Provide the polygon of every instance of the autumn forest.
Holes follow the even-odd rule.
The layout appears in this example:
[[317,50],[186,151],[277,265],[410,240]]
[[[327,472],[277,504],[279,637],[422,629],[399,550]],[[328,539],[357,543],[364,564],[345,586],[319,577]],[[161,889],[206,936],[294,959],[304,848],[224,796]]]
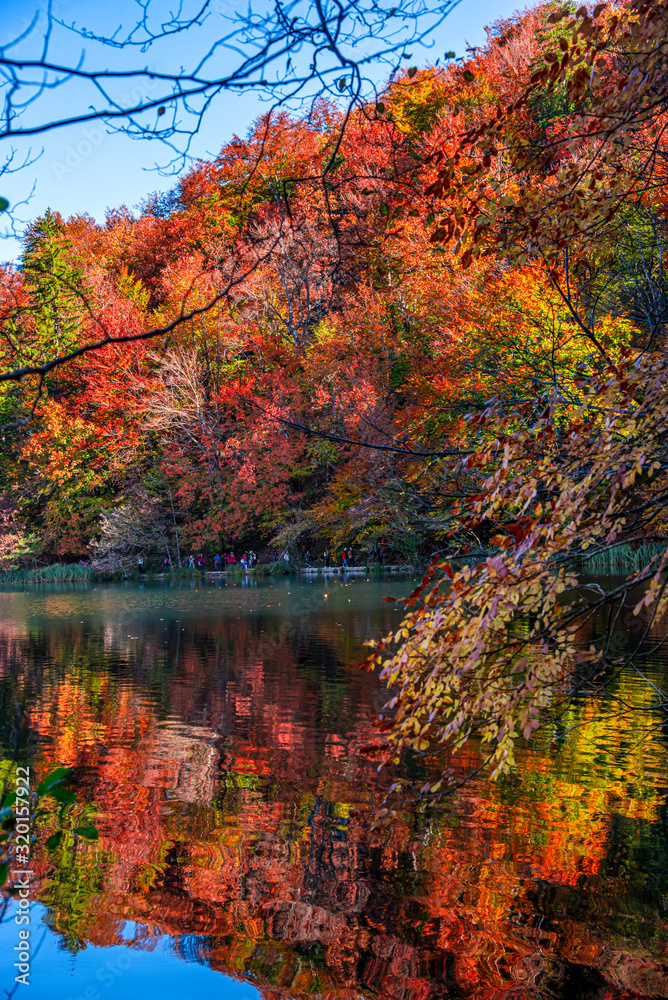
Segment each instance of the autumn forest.
[[[566,22],[548,23],[555,6],[549,3],[489,28],[486,48],[449,68],[407,68],[393,79],[375,106],[358,107],[344,124],[340,110],[323,100],[301,119],[278,111],[253,122],[246,136],[227,142],[216,159],[190,168],[170,193],[147,196],[140,210],[113,209],[102,226],[84,214],[63,220],[54,207],[26,231],[20,267],[5,269],[2,282],[3,370],[29,369],[101,340],[111,342],[56,368],[3,383],[5,564],[88,560],[111,571],[133,566],[140,549],[158,570],[167,552],[176,566],[191,552],[252,548],[266,553],[339,550],[348,543],[369,560],[381,539],[395,560],[423,565],[443,543],[476,488],[464,464],[485,437],[470,420],[494,404],[505,413],[558,391],[567,413],[576,408],[578,371],[592,360],[592,337],[579,325],[580,311],[595,302],[596,337],[612,361],[644,343],[661,314],[662,195],[626,206],[610,232],[573,249],[569,266],[577,304],[563,296],[564,266],[499,245],[466,264],[466,218],[446,240],[438,220],[446,210],[438,179],[443,156],[459,156],[457,171],[470,171],[462,135],[523,97],[534,72],[567,34]],[[578,123],[564,84],[537,88],[505,124],[504,144],[522,139],[526,160]],[[488,196],[501,206],[519,196],[526,182],[512,144],[512,158],[497,152],[483,174]],[[489,546],[493,528],[461,534],[473,544]],[[638,285],[641,269],[648,269],[650,287]]]

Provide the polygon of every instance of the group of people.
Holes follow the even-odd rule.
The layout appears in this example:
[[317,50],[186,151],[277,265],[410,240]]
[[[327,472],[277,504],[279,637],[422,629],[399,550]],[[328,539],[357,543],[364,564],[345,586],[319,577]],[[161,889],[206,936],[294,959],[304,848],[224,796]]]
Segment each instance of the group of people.
[[[236,565],[237,561],[234,552],[230,551],[229,553],[221,555],[217,553],[214,557],[214,569],[217,573],[226,565]],[[258,558],[256,553],[252,550],[243,553],[239,563],[245,571],[253,567],[257,562]]]
[[188,557],[187,568],[193,569],[197,568],[203,571],[206,569],[206,561],[204,556],[201,552],[197,558],[192,554]]
[[[353,563],[353,551],[352,546],[348,547],[344,547],[341,556],[341,564],[343,568],[349,568]],[[323,564],[326,569],[330,566],[330,559],[332,560],[331,564],[333,567],[336,563],[336,557],[330,553],[329,549],[325,547],[323,558]],[[307,566],[311,567],[310,554],[307,553]]]
[[[219,572],[227,565],[236,565],[237,561],[234,552],[230,551],[229,553],[217,554],[213,558],[214,571]],[[194,570],[199,568],[203,573],[206,569],[206,558],[201,552],[196,558],[194,554],[190,555],[186,561],[186,568]],[[239,562],[246,571],[254,566],[258,560],[257,554],[252,550],[244,552]],[[164,572],[169,572],[171,567],[171,560],[167,555],[163,562]],[[141,572],[144,567],[144,561],[141,555],[138,559],[138,567]]]
[[[234,552],[216,554],[213,559],[214,571],[219,572],[227,565],[236,565],[237,561]],[[239,563],[246,572],[258,562],[257,553],[252,550],[244,551]],[[203,573],[206,569],[206,559],[201,552],[196,558],[193,553],[187,558],[186,567],[194,570],[198,567]],[[345,569],[353,565],[353,551],[352,546],[345,546],[341,554],[341,566]],[[323,564],[325,568],[336,565],[336,558],[326,546],[323,555]],[[380,541],[376,544],[374,553],[378,562],[382,565],[383,561],[385,545],[384,541]],[[308,548],[303,551],[303,558],[305,567],[312,568],[311,553]],[[283,554],[286,572],[290,570],[290,556],[287,548]],[[167,555],[164,560],[164,571],[169,573],[171,566],[171,560]],[[138,559],[138,568],[141,573],[144,569],[144,558],[140,555]]]

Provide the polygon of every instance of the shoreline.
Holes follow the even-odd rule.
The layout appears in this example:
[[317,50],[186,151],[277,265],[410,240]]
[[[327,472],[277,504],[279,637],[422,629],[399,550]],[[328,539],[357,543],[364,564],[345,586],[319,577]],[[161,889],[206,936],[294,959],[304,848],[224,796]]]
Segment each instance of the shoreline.
[[[408,565],[398,565],[382,566],[374,565],[373,567],[355,566],[345,568],[340,566],[326,567],[301,567],[273,574],[272,572],[259,574],[265,578],[272,576],[287,576],[293,573],[298,575],[311,576],[345,574],[367,575],[380,572],[398,573],[415,572],[415,567]],[[207,578],[217,579],[227,577],[229,570],[204,570],[200,576]],[[169,579],[172,575],[168,573],[151,573],[151,579]],[[254,568],[249,571],[233,572],[232,575],[238,577],[255,575]],[[143,580],[147,580],[149,575],[145,573],[139,577]],[[238,563],[234,566],[242,569]],[[197,578],[196,574],[190,578]],[[177,579],[184,579],[180,575]]]

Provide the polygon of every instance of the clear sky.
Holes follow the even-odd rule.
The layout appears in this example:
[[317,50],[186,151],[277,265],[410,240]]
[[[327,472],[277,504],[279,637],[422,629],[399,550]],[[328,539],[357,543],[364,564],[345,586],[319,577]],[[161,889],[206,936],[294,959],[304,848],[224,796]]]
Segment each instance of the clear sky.
[[[107,208],[124,204],[133,209],[149,192],[168,189],[175,184],[175,176],[166,176],[155,170],[156,162],[165,163],[166,151],[156,142],[134,141],[122,135],[108,133],[102,124],[74,125],[57,129],[29,142],[22,140],[14,144],[21,161],[31,149],[37,160],[17,173],[0,177],[1,194],[14,206],[29,195],[34,184],[34,192],[27,205],[19,208],[22,220],[34,218],[49,206],[66,216],[85,212],[102,222]],[[467,44],[476,45],[485,41],[484,26],[527,5],[514,0],[461,0],[438,31],[432,49],[413,52],[412,62],[418,65],[434,60],[450,49],[463,55]],[[193,156],[206,157],[216,154],[223,143],[235,134],[245,134],[250,123],[267,107],[254,94],[226,95],[210,108],[192,148]],[[66,21],[96,28],[106,13],[127,24],[135,9],[129,0],[108,0],[104,5],[98,0],[52,0],[55,14]],[[172,48],[170,60],[176,55],[182,65],[191,64],[196,48],[213,33],[234,8],[233,0],[215,0],[211,17],[199,33],[178,37],[179,51]],[[23,0],[2,0],[3,22],[0,32],[4,43],[26,28],[34,16],[44,18],[43,7]],[[50,110],[55,119],[68,113],[68,96],[65,90],[52,94]],[[5,237],[0,243],[0,259],[13,260],[19,251],[18,240]],[[136,60],[134,65],[145,65],[151,58],[135,51],[128,57]]]

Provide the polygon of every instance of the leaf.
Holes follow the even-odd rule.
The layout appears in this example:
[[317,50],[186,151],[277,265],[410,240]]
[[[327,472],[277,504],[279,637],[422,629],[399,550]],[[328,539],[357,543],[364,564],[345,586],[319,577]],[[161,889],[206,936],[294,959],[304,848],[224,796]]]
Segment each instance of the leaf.
[[53,798],[57,801],[64,804],[70,804],[75,803],[77,799],[75,793],[69,789],[59,786],[52,790],[49,790],[46,794]]
[[48,850],[52,850],[58,847],[61,842],[63,835],[64,830],[60,830],[51,836],[46,840],[45,845]]
[[464,71],[463,75],[464,79],[468,82],[472,82],[474,79],[474,74],[468,69]]
[[8,864],[4,863],[0,865],[0,886],[4,885],[7,879],[9,870]]
[[96,840],[100,837],[97,828],[91,824],[85,825],[74,828],[74,832],[85,839],[90,840]]
[[70,768],[58,767],[48,774],[37,787],[37,794],[42,795],[48,792],[49,789],[63,783],[72,773]]
[[166,113],[166,109],[164,106],[160,106],[157,110],[157,114],[159,117],[165,114]]
[[6,198],[2,197],[0,197],[0,212],[2,212],[6,211],[9,207],[10,203]]
[[411,78],[415,77],[415,76],[417,72],[417,67],[410,67],[408,71],[408,76]]
[[385,111],[385,104],[381,102],[376,103],[376,113],[382,115]]

